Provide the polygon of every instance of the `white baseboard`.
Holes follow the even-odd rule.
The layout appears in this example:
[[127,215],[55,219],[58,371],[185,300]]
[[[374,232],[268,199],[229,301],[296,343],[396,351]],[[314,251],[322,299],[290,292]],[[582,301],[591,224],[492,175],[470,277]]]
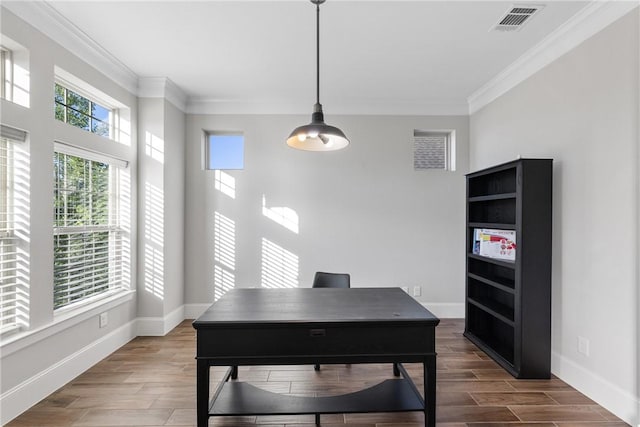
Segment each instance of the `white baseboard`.
[[62,386],[88,369],[128,342],[136,336],[135,321],[131,321],[90,344],[0,395],[0,424],[4,425]]
[[437,317],[440,318],[465,318],[465,310],[464,303],[420,303]]
[[634,396],[630,393],[609,382],[573,361],[561,355],[556,352],[552,352],[552,373],[568,384],[588,397],[630,425],[636,425],[640,426],[640,413],[637,412],[640,407],[640,396]]
[[181,322],[185,319],[185,306],[182,305],[164,317],[140,317],[136,319],[136,328],[137,336],[164,336],[173,329]]
[[211,303],[207,304],[185,304],[185,309],[184,311],[185,319],[196,319],[208,309],[211,305]]

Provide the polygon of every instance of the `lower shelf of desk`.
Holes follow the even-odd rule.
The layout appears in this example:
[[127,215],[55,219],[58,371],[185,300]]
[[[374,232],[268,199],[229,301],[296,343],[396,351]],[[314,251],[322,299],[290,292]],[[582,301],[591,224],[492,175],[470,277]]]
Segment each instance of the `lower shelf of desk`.
[[348,413],[417,411],[424,411],[424,402],[416,393],[409,379],[389,379],[369,388],[345,395],[322,397],[303,397],[278,394],[261,389],[244,382],[226,382],[217,397],[211,404],[209,411],[209,416],[238,415],[282,415]]

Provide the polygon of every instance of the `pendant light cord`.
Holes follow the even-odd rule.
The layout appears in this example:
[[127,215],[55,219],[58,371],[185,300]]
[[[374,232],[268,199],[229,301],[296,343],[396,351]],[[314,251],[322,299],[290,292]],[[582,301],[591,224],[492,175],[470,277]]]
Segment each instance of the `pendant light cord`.
[[316,27],[316,78],[317,83],[316,88],[317,88],[316,93],[316,104],[320,104],[319,100],[320,86],[320,56],[319,52],[320,46],[319,47],[320,28],[319,30],[320,22],[320,16],[319,3],[316,3],[317,12]]

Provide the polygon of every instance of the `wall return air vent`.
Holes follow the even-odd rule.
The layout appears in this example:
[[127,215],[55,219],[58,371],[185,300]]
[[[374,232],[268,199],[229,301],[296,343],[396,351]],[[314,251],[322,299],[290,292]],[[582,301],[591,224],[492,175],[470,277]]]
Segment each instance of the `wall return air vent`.
[[537,12],[542,9],[543,6],[539,5],[514,5],[504,14],[496,25],[491,30],[504,31],[519,31],[526,23],[530,21],[533,15]]

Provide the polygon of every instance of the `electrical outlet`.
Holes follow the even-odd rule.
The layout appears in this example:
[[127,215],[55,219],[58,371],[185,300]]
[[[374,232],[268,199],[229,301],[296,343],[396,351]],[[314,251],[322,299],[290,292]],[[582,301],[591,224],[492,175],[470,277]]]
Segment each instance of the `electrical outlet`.
[[99,328],[103,328],[107,326],[108,324],[108,312],[104,312],[99,315]]
[[590,352],[589,349],[590,343],[588,339],[580,336],[578,336],[578,352],[588,357]]
[[413,291],[413,296],[421,296],[421,286],[414,286]]
[[401,288],[403,289],[402,290],[406,293],[408,294],[409,292],[409,288],[405,286]]

